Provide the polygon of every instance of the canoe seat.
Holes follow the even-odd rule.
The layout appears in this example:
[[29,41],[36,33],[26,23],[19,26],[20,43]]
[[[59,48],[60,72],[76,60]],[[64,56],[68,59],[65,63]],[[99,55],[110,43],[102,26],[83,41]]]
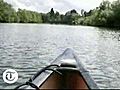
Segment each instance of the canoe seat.
[[68,63],[63,63],[59,66],[64,67],[68,67],[77,68],[76,65]]

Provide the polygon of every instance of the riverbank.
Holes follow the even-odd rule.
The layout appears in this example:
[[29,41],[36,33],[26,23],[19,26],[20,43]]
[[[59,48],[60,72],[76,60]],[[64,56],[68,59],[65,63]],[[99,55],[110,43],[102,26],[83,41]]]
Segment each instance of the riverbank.
[[[80,14],[74,9],[69,11],[64,14],[60,14],[60,13],[56,11],[55,12],[53,8],[47,13],[41,13],[33,11],[22,9],[18,9],[18,11],[15,11],[15,10],[11,5],[7,3],[2,0],[0,1],[0,13],[3,13],[1,14],[0,15],[0,22],[3,23],[36,23],[40,24],[41,23],[58,24],[76,25],[94,26],[99,27],[116,28],[120,29],[120,8],[120,4],[119,0],[112,2],[112,3],[108,1],[103,1],[99,6],[92,10],[88,11],[88,12],[82,9]],[[11,12],[8,12],[9,11]]]

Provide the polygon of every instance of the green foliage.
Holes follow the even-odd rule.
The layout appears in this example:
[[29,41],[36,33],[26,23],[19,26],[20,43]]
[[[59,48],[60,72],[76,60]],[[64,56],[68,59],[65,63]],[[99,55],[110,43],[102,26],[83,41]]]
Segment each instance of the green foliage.
[[3,22],[9,23],[13,22],[14,24],[15,22],[18,23],[18,22],[25,23],[42,23],[42,15],[39,13],[31,11],[18,9],[18,12],[15,11],[10,4],[7,3],[2,0],[0,0],[0,22],[1,22],[5,23]]
[[80,15],[78,14],[76,10],[72,9],[74,10],[69,11],[65,14],[64,21],[64,23],[72,25],[77,25],[79,22]]
[[[81,24],[83,25],[87,25],[100,26],[115,27],[120,27],[120,22],[119,24],[120,20],[120,0],[116,0],[118,1],[113,1],[115,2],[111,3],[108,1],[103,1],[100,5],[100,6],[95,9],[90,11],[91,12],[86,12],[86,14],[84,10],[80,11],[82,12],[82,17],[84,18],[84,22],[82,19],[81,23],[82,22]],[[91,14],[88,14],[89,13]]]
[[32,11],[19,9],[18,10],[17,12],[13,9],[11,5],[7,3],[2,0],[0,0],[0,22],[11,23],[11,22],[14,23],[49,23],[62,24],[79,25],[86,25],[99,26],[116,27],[120,27],[120,0],[115,1],[111,3],[111,2],[103,0],[99,6],[94,9],[87,12],[86,11],[82,9],[81,12],[81,14],[78,14],[76,10],[74,9],[70,11],[66,12],[66,14],[65,15],[61,14],[58,12],[57,11],[55,12],[53,8],[47,13],[40,13]]
[[17,15],[15,11],[10,4],[8,4],[2,0],[0,0],[0,22],[9,22],[7,23],[12,22],[18,22],[18,20],[16,19],[18,19]]
[[50,10],[51,11],[46,14],[42,14],[44,23],[57,23],[55,24],[63,23],[63,21],[64,15],[60,14],[58,13],[60,12],[54,12],[54,9],[53,8]]
[[113,17],[112,15],[113,20],[112,18],[113,24],[113,25],[117,27],[118,26],[120,26],[120,0],[116,0],[118,1],[114,1],[112,5]]
[[36,12],[30,11],[23,9],[25,10],[18,9],[18,10],[17,14],[20,20],[19,21],[19,22],[24,23],[42,23],[42,15],[41,14]]

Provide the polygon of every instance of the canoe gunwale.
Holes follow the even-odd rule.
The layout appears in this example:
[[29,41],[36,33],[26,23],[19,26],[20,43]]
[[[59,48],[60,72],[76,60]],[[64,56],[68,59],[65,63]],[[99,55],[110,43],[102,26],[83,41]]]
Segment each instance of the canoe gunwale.
[[90,77],[89,71],[87,71],[84,67],[84,66],[76,55],[73,53],[74,55],[74,57],[77,62],[79,69],[80,72],[87,83],[89,88],[92,89],[99,89],[97,85],[91,76]]

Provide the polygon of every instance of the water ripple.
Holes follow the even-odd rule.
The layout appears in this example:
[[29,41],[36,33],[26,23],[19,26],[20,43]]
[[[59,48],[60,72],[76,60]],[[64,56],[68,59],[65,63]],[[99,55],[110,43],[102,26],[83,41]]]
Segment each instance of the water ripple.
[[117,36],[118,36],[120,32],[104,28],[99,28],[83,26],[70,26],[58,25],[38,24],[34,25],[30,24],[1,24],[0,27],[0,68],[1,70],[0,75],[4,72],[3,71],[9,68],[15,69],[19,74],[19,80],[15,83],[11,85],[9,85],[3,82],[2,77],[0,76],[0,84],[0,88],[11,89],[12,89],[16,86],[21,84],[28,80],[31,77],[39,70],[43,67],[47,65],[52,61],[67,48],[73,48],[79,57],[81,61],[90,73],[93,78],[96,82],[99,87],[99,88],[103,89],[116,88],[120,88],[120,74],[119,76],[120,70],[120,41],[117,40]]

